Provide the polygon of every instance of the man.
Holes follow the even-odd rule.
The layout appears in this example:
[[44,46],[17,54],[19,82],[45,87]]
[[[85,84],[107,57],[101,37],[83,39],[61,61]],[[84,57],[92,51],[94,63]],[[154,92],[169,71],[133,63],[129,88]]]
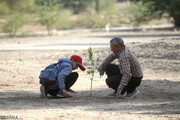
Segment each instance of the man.
[[79,76],[77,72],[72,72],[72,70],[74,70],[78,68],[78,67],[83,71],[85,71],[85,68],[82,63],[82,59],[80,56],[76,55],[72,55],[70,59],[65,58],[59,59],[58,63],[50,65],[51,66],[46,67],[46,69],[42,71],[39,77],[40,78],[40,82],[41,86],[40,85],[41,98],[43,98],[47,97],[47,94],[51,94],[50,95],[59,97],[64,98],[69,97],[68,91],[69,92],[75,93],[76,92],[69,88],[71,88],[71,87],[76,81],[78,77]]
[[[118,37],[114,37],[110,42],[110,46],[111,50],[113,53],[106,58],[102,63],[100,66],[99,70],[101,77],[104,73],[105,70],[107,75],[106,83],[109,87],[115,90],[114,93],[108,95],[107,97],[114,98],[122,97],[125,98],[132,98],[138,94],[140,92],[135,88],[139,86],[141,82],[143,77],[143,73],[139,63],[135,55],[124,45],[124,41],[120,38]],[[118,59],[119,65],[111,64],[110,63],[116,59]]]

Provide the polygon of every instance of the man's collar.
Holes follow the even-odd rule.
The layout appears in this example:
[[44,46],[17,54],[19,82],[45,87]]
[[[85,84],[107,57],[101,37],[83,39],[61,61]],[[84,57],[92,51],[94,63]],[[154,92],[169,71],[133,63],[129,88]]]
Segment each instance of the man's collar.
[[122,50],[117,53],[116,55],[120,55],[122,52],[123,51],[125,50],[125,45]]

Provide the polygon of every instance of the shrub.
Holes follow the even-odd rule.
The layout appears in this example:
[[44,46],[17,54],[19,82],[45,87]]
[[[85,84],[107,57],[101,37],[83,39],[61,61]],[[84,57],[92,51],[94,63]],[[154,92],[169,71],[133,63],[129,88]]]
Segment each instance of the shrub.
[[75,27],[79,27],[83,28],[81,27],[88,28],[103,28],[107,25],[106,24],[110,22],[110,19],[105,17],[104,15],[104,17],[97,14],[93,15],[90,15],[84,16],[76,21],[74,24]]
[[130,21],[136,25],[140,25],[140,24],[149,22],[151,19],[156,18],[159,16],[156,14],[152,14],[151,10],[150,12],[149,9],[150,6],[153,7],[153,3],[151,2],[150,2],[146,4],[141,3],[143,2],[138,2],[135,4],[132,3],[130,7],[129,7],[127,11],[128,11],[128,16],[130,19]]
[[28,9],[26,8],[29,8],[33,6],[34,5],[34,1],[36,0],[8,0],[10,4],[11,9],[18,10],[19,11],[23,11]]
[[3,31],[7,33],[9,33],[10,38],[11,37],[14,37],[16,34],[19,28],[23,26],[24,22],[24,14],[22,13],[16,12],[15,11],[12,17],[13,18],[9,18],[11,19],[7,21],[3,27]]
[[148,10],[148,12],[151,12],[150,16],[154,16],[152,15],[157,14],[161,17],[162,17],[163,13],[168,13],[170,17],[171,17],[175,20],[174,21],[175,26],[180,26],[180,0],[132,0],[130,1],[134,1],[138,3],[138,1],[142,2],[144,6],[145,4],[146,6],[146,7]]
[[5,15],[10,13],[10,8],[7,0],[1,0],[0,3],[0,14]]
[[58,8],[59,10],[59,6],[60,5],[56,4],[57,3],[52,1],[54,0],[51,0],[47,1],[49,2],[45,1],[43,6],[38,7],[37,11],[38,11],[40,17],[38,21],[38,23],[39,21],[41,25],[45,25],[48,31],[48,35],[52,35],[51,32],[52,29],[55,29],[58,23],[59,17],[59,12]]

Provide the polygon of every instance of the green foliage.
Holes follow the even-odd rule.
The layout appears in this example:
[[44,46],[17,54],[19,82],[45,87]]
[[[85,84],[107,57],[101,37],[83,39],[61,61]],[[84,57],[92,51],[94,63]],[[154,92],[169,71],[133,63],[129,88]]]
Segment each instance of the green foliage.
[[161,15],[162,17],[163,13],[168,13],[170,17],[171,17],[175,20],[174,21],[175,26],[180,26],[180,0],[130,0],[132,1],[136,1],[134,2],[138,3],[138,1],[140,1],[144,4],[142,5],[150,4],[152,5],[146,6],[148,10],[148,12],[151,12],[151,15],[155,14],[159,14],[160,17]]
[[5,14],[5,15],[10,13],[14,11],[14,10],[17,11],[23,11],[23,12],[29,8],[30,8],[34,5],[34,1],[36,0],[1,0],[0,3],[0,14]]
[[57,4],[58,4],[58,1],[60,0],[52,0],[54,1],[48,0],[35,0],[35,4],[38,6],[40,6],[50,4],[53,2]]
[[95,63],[95,60],[93,58],[93,52],[91,47],[86,51],[88,51],[89,57],[88,61],[89,61],[91,66],[88,67],[88,69],[87,73],[92,76],[91,77],[90,79],[91,81],[91,94],[89,95],[92,95],[92,85],[94,77],[95,69],[96,71],[97,67]]
[[[101,13],[112,14],[117,12],[117,8],[116,10],[115,5],[116,0],[99,0],[99,12]],[[90,2],[87,7],[88,7],[95,10],[94,8],[96,8],[96,4],[95,0],[92,0],[95,2]]]
[[60,0],[60,4],[61,2],[65,8],[72,8],[73,11],[75,15],[76,14],[80,13],[80,12],[85,10],[88,5],[89,4],[93,1],[91,0]]
[[33,6],[34,4],[34,0],[8,0],[10,1],[10,5],[12,9],[20,11],[28,10],[26,9],[29,8]]
[[174,18],[174,22],[175,26],[180,26],[180,0],[171,0],[169,7],[170,8],[167,8],[170,15],[171,16]]
[[48,34],[51,35],[51,30],[56,28],[56,26],[58,23],[59,16],[59,12],[58,8],[59,10],[59,5],[54,2],[53,0],[49,0],[48,2],[46,1],[43,6],[39,7],[38,11],[40,18],[38,22],[40,22],[41,25],[45,25],[48,31]]
[[[75,14],[79,14],[81,12],[87,11],[87,9],[90,9],[94,11],[97,11],[98,8],[98,12],[102,12],[106,11],[107,13],[111,13],[115,12],[115,8],[114,5],[116,1],[117,0],[97,0],[99,2],[96,2],[96,0],[59,0],[61,1],[58,3],[62,3],[65,9],[66,8],[71,8],[74,12]],[[100,4],[97,4],[98,3]]]
[[95,15],[91,17],[90,20],[92,24],[92,28],[104,28],[105,26],[110,20],[104,18],[98,15]]
[[119,2],[130,1],[128,0],[116,0]]
[[58,11],[60,7],[60,4],[58,4],[57,0],[43,0],[42,3],[43,4],[37,7],[42,7],[39,9],[43,10],[54,11]]
[[96,14],[97,15],[92,15],[84,16],[76,21],[75,25],[73,26],[78,27],[93,28],[104,28],[106,24],[110,22],[111,20],[110,19],[105,17],[104,15],[104,17]]
[[110,14],[115,12],[116,11],[115,6],[115,0],[100,0],[100,11],[106,11],[107,13],[111,13]]
[[157,17],[157,14],[153,14],[151,13],[153,12],[149,11],[149,7],[153,7],[153,3],[151,2],[144,4],[141,2],[137,2],[136,4],[132,4],[128,9],[128,13],[129,13],[128,15],[132,23],[133,21],[135,25],[137,25],[148,22],[149,21],[152,19]]
[[[70,11],[61,10],[61,11],[58,15],[59,17],[58,22],[56,26],[57,29],[62,29],[60,30],[65,29],[69,29],[73,28],[73,21],[70,19],[72,14]],[[63,16],[66,15],[65,17]]]
[[[104,28],[109,22],[111,27],[116,27],[128,25],[128,26],[133,25],[139,25],[148,22],[153,19],[159,19],[160,17],[168,14],[170,17],[174,19],[174,23],[176,26],[180,26],[180,0],[130,0],[136,2],[132,4],[128,2],[127,6],[132,5],[127,9],[125,10],[126,6],[122,8],[116,6],[124,6],[124,4],[118,4],[115,6],[116,1],[122,2],[123,1],[128,1],[128,0],[0,0],[0,18],[1,16],[0,22],[1,32],[3,28],[3,30],[11,34],[11,36],[17,32],[22,25],[13,25],[18,24],[14,19],[10,13],[14,14],[13,11],[18,11],[21,12],[22,10],[31,21],[33,26],[36,21],[37,23],[46,26],[50,36],[53,29],[61,29],[84,28]],[[95,7],[97,7],[97,1],[98,1],[98,8],[99,10],[97,14]],[[24,25],[24,20],[18,20]],[[62,10],[62,6],[67,9]],[[72,14],[74,13],[79,13],[78,15]],[[27,36],[26,32],[23,36]],[[30,14],[29,9],[31,12]],[[73,13],[72,11],[73,8]]]
[[58,20],[57,21],[57,17],[58,13],[53,13],[46,11],[41,11],[40,16],[40,20],[38,21],[42,24],[40,25],[45,25],[48,31],[49,35],[51,34],[50,31],[55,28],[56,25]]
[[1,0],[0,3],[0,14],[5,15],[10,13],[10,8],[7,0]]
[[19,28],[23,26],[24,22],[24,14],[23,13],[15,12],[14,12],[13,16],[11,17],[13,18],[11,18],[7,21],[3,27],[3,31],[7,33],[9,33],[10,38],[11,37],[14,37],[16,34]]

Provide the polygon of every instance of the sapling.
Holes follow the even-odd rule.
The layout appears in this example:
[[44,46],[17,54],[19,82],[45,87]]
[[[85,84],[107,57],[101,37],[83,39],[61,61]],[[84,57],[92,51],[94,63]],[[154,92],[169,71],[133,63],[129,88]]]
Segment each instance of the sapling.
[[87,49],[89,50],[87,50],[89,54],[89,57],[88,61],[90,61],[90,67],[89,65],[87,73],[92,76],[91,77],[91,79],[90,77],[91,83],[91,91],[90,95],[92,96],[92,87],[94,76],[95,70],[97,69],[97,65],[95,64],[95,60],[93,58],[93,52],[91,47],[89,48]]

